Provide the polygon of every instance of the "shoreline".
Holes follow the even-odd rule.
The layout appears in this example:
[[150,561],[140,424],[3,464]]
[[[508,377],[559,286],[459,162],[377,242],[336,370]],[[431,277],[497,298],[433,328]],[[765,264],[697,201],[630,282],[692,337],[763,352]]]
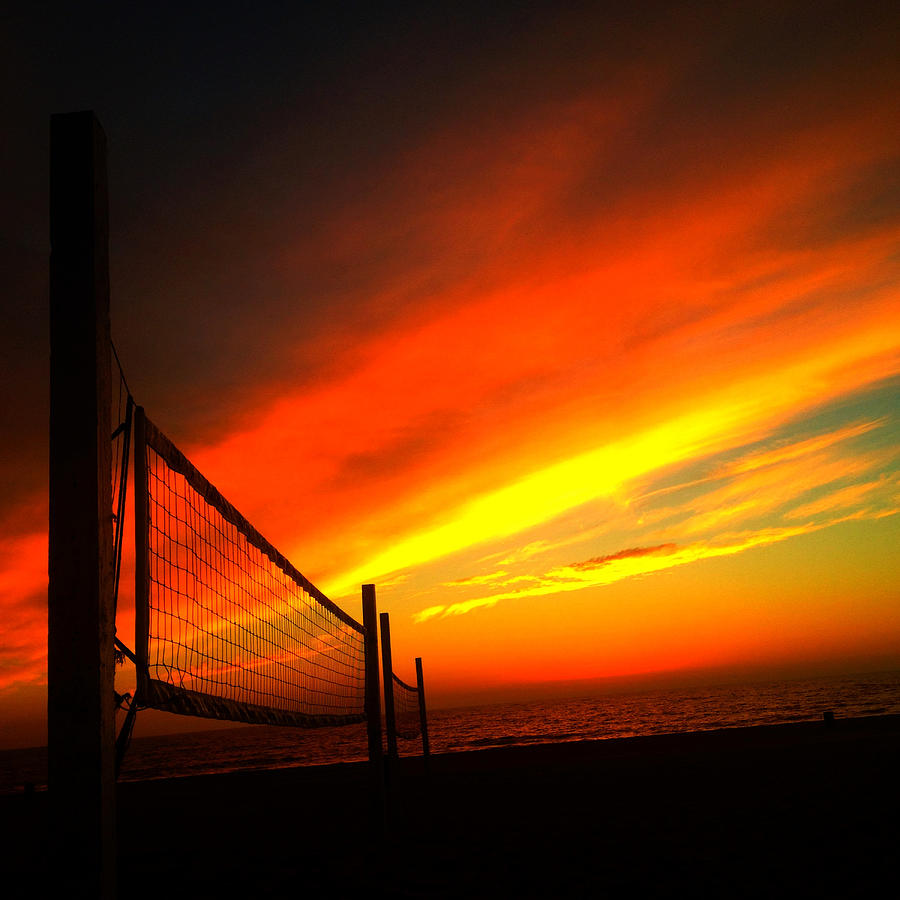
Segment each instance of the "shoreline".
[[[792,737],[794,741],[853,740],[871,729],[888,733],[895,731],[900,739],[900,714],[836,718],[829,723],[822,719],[749,726],[737,726],[686,732],[669,732],[649,735],[556,741],[538,741],[431,753],[430,765],[441,770],[473,770],[546,764],[556,759],[565,765],[607,755],[618,758],[638,754],[679,753],[690,752],[707,741],[711,748],[715,741],[722,750],[747,746],[783,745]],[[307,772],[316,777],[353,771],[368,772],[368,761],[340,761],[332,763],[238,769],[224,772],[196,773],[147,779],[120,781],[121,786],[163,782],[180,782],[193,780],[237,778]],[[399,766],[416,772],[423,764],[420,754],[400,755]]]
[[[484,754],[486,759],[492,754],[508,754],[511,760],[520,754],[524,757],[555,753],[572,754],[601,752],[600,747],[650,747],[691,742],[704,736],[731,735],[740,742],[760,738],[766,734],[785,736],[791,731],[816,733],[820,729],[828,729],[830,733],[850,734],[869,725],[890,729],[893,723],[900,730],[900,713],[833,718],[829,724],[824,718],[753,725],[738,725],[684,732],[678,731],[639,735],[554,741],[537,738],[531,741],[512,736],[507,744],[432,752],[431,759],[466,757]],[[118,786],[165,782],[180,782],[206,778],[222,779],[234,776],[262,775],[266,773],[309,771],[337,771],[350,767],[367,768],[369,762],[362,760],[323,763],[300,763],[285,766],[267,765],[208,772],[156,776],[147,778],[129,777],[119,778]],[[0,750],[0,756],[46,756],[46,746]],[[21,784],[15,789],[0,792],[0,803],[7,798],[21,795],[25,786]],[[401,754],[401,762],[416,765],[417,753]],[[47,791],[47,784],[38,780],[31,788],[39,794]],[[162,736],[147,739],[155,741],[169,736]],[[176,737],[191,733],[175,732]]]
[[[118,792],[120,894],[132,898],[156,896],[162,888],[174,897],[274,897],[299,891],[322,897],[342,897],[374,891],[397,897],[544,897],[612,895],[771,896],[874,896],[892,881],[900,835],[900,716],[890,715],[697,732],[484,749],[432,755],[426,773],[421,757],[404,757],[390,769],[387,808],[373,819],[368,764],[344,763],[121,783]],[[44,841],[47,793],[9,796],[0,802],[13,868],[41,873],[53,868]]]

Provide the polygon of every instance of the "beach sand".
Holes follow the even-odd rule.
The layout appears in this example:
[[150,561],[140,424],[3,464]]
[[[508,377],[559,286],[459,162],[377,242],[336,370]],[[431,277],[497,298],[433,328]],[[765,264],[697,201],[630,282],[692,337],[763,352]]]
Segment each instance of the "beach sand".
[[[900,717],[891,716],[638,738],[505,748],[432,756],[426,773],[420,758],[402,759],[391,771],[386,816],[373,809],[370,773],[366,765],[345,765],[196,777],[119,785],[119,882],[121,898],[312,897],[390,896],[395,897],[870,897],[895,896],[900,863]],[[1,798],[3,826],[10,829],[7,885],[16,869],[40,876],[52,869],[44,840],[47,793]]]

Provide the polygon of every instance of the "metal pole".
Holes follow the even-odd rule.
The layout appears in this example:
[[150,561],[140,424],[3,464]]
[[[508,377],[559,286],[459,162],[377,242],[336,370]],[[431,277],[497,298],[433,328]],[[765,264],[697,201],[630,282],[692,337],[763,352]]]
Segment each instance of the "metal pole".
[[48,779],[51,820],[51,868],[63,876],[67,892],[76,896],[111,898],[115,895],[115,830],[114,563],[111,482],[111,410],[106,139],[92,111],[51,116],[50,133],[50,420],[48,645]]
[[382,663],[382,671],[388,758],[395,761],[398,757],[398,752],[396,726],[396,717],[394,700],[392,660],[389,614],[383,611],[380,616]]
[[428,735],[426,704],[423,678],[422,659],[417,657],[415,661],[416,669],[418,698],[419,702],[420,725],[423,749],[423,754],[427,766],[427,761],[430,754],[430,747]]

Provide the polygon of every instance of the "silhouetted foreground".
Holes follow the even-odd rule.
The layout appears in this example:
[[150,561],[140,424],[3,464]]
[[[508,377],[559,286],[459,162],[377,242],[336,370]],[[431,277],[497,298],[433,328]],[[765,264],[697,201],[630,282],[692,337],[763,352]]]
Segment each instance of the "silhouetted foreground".
[[[384,840],[370,836],[365,765],[345,765],[125,784],[119,786],[120,895],[124,898],[325,896],[336,897],[381,893],[397,897],[721,896],[882,896],[895,884],[897,849],[900,844],[900,716],[674,735],[433,755],[428,776],[417,759],[404,760],[395,774],[390,834]],[[54,870],[41,849],[45,794],[4,798],[0,809],[14,836],[9,859],[39,880]]]

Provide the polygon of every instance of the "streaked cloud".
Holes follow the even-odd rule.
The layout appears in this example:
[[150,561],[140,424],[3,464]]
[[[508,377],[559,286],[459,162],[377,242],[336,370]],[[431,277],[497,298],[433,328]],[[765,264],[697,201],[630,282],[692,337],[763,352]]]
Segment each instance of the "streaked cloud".
[[0,607],[3,611],[3,627],[0,633],[0,691],[17,685],[41,683],[46,679],[47,555],[47,538],[45,534],[33,534],[0,541]]
[[722,466],[713,477],[726,477],[743,474],[761,468],[765,468],[813,454],[831,447],[843,441],[866,434],[886,424],[886,418],[871,421],[851,424],[829,433],[818,435],[801,441],[787,442],[775,448],[750,453]]
[[[636,498],[616,505],[617,515],[603,528],[591,528],[557,542],[545,541],[528,543],[536,552],[506,557],[507,568],[471,576],[446,585],[456,589],[490,586],[494,591],[436,606],[412,615],[418,623],[496,606],[502,601],[557,594],[606,585],[706,560],[731,556],[852,521],[874,521],[900,512],[900,473],[895,471],[898,455],[894,446],[870,450],[870,439],[893,422],[886,416],[792,439],[782,437],[743,449],[724,451],[725,461],[708,460],[703,463],[711,474],[654,489],[651,481],[661,473],[635,480]],[[564,547],[586,546],[617,531],[660,542],[634,545],[570,563],[536,571],[535,560]],[[511,573],[526,565],[530,576],[513,589]],[[675,505],[653,506],[660,501],[668,501],[679,494],[688,494]],[[859,481],[878,472],[880,476]]]
[[821,523],[792,527],[768,528],[753,532],[736,533],[724,536],[717,542],[698,542],[686,546],[664,545],[673,547],[673,551],[654,554],[632,555],[613,554],[607,563],[588,567],[578,564],[553,569],[534,579],[538,583],[511,591],[503,591],[413,613],[413,621],[420,623],[433,619],[466,614],[475,610],[493,607],[502,601],[559,594],[612,584],[625,579],[643,576],[706,560],[731,556],[810,533],[853,519],[879,518],[900,513],[899,509],[869,514],[861,512]]
[[886,493],[888,500],[900,506],[900,496],[897,491],[900,487],[900,474],[875,481],[852,484],[827,494],[817,499],[793,508],[785,513],[786,517],[792,519],[804,519],[841,509],[851,508],[872,499],[881,500]]
[[596,557],[580,562],[570,564],[569,568],[576,570],[586,570],[599,568],[620,560],[636,557],[641,557],[653,555],[667,555],[677,551],[677,546],[673,543],[668,543],[655,546],[624,549],[608,555]]

